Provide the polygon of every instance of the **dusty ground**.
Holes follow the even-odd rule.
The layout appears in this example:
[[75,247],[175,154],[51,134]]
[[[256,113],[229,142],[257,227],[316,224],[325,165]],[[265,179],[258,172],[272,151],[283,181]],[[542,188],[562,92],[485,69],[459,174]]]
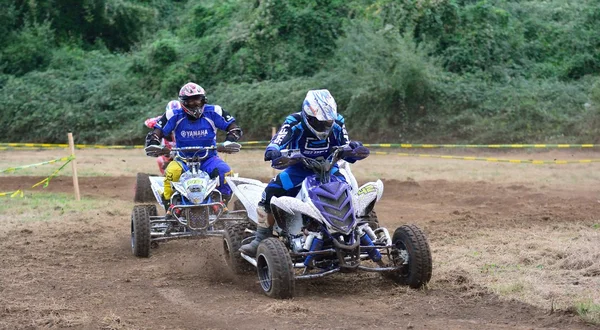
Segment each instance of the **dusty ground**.
[[[377,208],[381,223],[391,229],[406,223],[416,223],[427,233],[434,257],[433,279],[426,290],[413,290],[393,285],[375,274],[338,275],[297,285],[297,297],[290,301],[275,301],[262,295],[254,276],[234,277],[224,264],[220,240],[173,241],[161,245],[148,260],[132,257],[129,244],[129,223],[135,171],[154,172],[154,164],[136,151],[89,151],[78,153],[81,190],[85,198],[80,204],[70,201],[73,180],[69,177],[55,178],[45,192],[30,189],[23,200],[0,198],[0,328],[13,329],[27,328],[158,329],[238,328],[243,329],[368,328],[405,329],[530,329],[534,328],[585,329],[599,328],[577,317],[574,306],[588,301],[592,307],[600,305],[600,233],[598,164],[543,166],[407,158],[390,156],[373,156],[354,167],[361,182],[377,177],[386,177],[384,197]],[[29,187],[54,169],[42,169],[0,176],[0,192]],[[32,152],[3,153],[0,169],[61,157],[56,151]],[[573,159],[600,158],[598,154],[555,151],[548,153],[507,153],[497,157],[521,159]],[[241,175],[267,178],[271,171],[260,161],[260,151],[252,154],[228,156],[231,164],[252,159],[257,165],[237,166]]]

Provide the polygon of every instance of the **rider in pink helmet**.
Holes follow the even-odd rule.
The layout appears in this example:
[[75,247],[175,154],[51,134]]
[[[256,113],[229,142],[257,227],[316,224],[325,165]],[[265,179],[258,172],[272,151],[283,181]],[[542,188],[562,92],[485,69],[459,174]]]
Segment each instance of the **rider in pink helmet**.
[[[217,104],[207,104],[206,91],[196,83],[189,82],[180,89],[177,100],[172,100],[167,104],[165,113],[156,123],[153,131],[146,136],[146,147],[153,145],[159,145],[162,138],[174,134],[177,148],[194,147],[206,147],[216,145],[217,135],[217,130],[226,131],[225,143],[232,143],[238,141],[243,134],[241,129],[237,124],[234,117]],[[226,205],[232,194],[231,188],[225,183],[225,177],[232,174],[231,169],[228,164],[218,157],[216,150],[210,150],[208,156],[201,163],[200,169],[205,172],[219,177],[219,185],[217,189],[221,192]],[[165,171],[163,198],[165,206],[170,205],[173,194],[171,182],[178,182],[185,166],[183,159],[189,151],[181,150],[177,154],[183,157],[175,157],[174,161],[170,162]],[[152,150],[146,149],[147,156],[156,156]],[[170,216],[172,207],[168,207],[167,215]]]
[[[162,155],[157,158],[157,162],[160,173],[164,176],[164,172],[170,161],[172,161],[172,157],[169,155]],[[170,149],[176,146],[175,140],[173,132],[171,135],[162,138],[161,143],[163,145]],[[159,116],[146,119],[144,123],[147,128],[153,129],[157,123],[162,117],[163,115]]]

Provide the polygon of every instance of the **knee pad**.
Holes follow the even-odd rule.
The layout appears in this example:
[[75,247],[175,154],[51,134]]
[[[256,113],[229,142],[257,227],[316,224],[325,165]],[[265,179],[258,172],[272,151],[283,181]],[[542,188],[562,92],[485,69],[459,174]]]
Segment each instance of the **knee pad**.
[[268,227],[268,214],[264,208],[259,205],[256,210],[257,210],[257,226],[265,228]]

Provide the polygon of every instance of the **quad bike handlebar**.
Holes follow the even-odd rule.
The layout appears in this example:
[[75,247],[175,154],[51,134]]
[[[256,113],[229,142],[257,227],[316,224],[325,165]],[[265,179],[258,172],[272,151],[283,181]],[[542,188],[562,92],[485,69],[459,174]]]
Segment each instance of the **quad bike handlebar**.
[[[206,146],[201,146],[179,147],[169,148],[165,146],[153,145],[147,146],[145,149],[146,153],[155,157],[163,155],[169,155],[173,152],[177,152],[181,151],[186,152],[195,152],[193,157],[180,157],[185,159],[192,158],[202,160],[207,158],[209,150],[216,150],[216,151],[230,154],[239,152],[241,148],[241,144],[234,142],[226,142],[211,146],[205,147]],[[204,154],[197,155],[200,152]]]
[[328,158],[320,157],[315,159],[304,156],[299,149],[284,149],[280,151],[282,155],[271,162],[273,168],[281,170],[294,165],[301,163],[307,168],[318,171],[325,170],[330,170],[332,166],[340,160],[348,158],[363,159],[367,157],[370,153],[367,147],[362,146],[352,149],[347,145],[341,146],[333,147],[333,151]]
[[333,147],[333,151],[328,158],[320,157],[315,159],[304,156],[299,149],[284,149],[279,152],[283,155],[271,161],[272,167],[276,169],[281,170],[297,164],[302,163],[305,168],[311,170],[321,178],[326,181],[333,166],[340,160],[350,158],[358,160],[366,158],[369,154],[369,149],[363,146],[360,146],[353,149],[348,145]]

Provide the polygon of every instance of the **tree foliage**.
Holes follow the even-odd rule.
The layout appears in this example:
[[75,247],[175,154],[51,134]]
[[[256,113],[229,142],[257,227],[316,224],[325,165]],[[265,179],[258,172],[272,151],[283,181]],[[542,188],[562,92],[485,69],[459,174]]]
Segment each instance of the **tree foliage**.
[[600,33],[600,0],[569,1],[565,0],[297,0],[208,0],[200,2],[185,0],[2,0],[0,35],[0,125],[8,129],[2,141],[63,142],[66,130],[74,130],[79,142],[142,142],[144,117],[159,114],[186,81],[195,81],[207,89],[209,99],[233,113],[249,138],[268,138],[271,126],[279,125],[288,113],[298,110],[307,89],[330,88],[344,114],[352,137],[370,141],[421,142],[528,142],[597,140],[600,112]]
[[156,10],[140,1],[114,0],[19,0],[13,1],[1,0],[7,5],[12,7],[11,18],[19,26],[27,26],[27,24],[40,24],[44,22],[49,22],[58,40],[69,42],[75,42],[80,41],[88,45],[92,45],[99,39],[111,50],[128,50],[134,43],[138,41],[145,29],[152,28],[157,14]]

